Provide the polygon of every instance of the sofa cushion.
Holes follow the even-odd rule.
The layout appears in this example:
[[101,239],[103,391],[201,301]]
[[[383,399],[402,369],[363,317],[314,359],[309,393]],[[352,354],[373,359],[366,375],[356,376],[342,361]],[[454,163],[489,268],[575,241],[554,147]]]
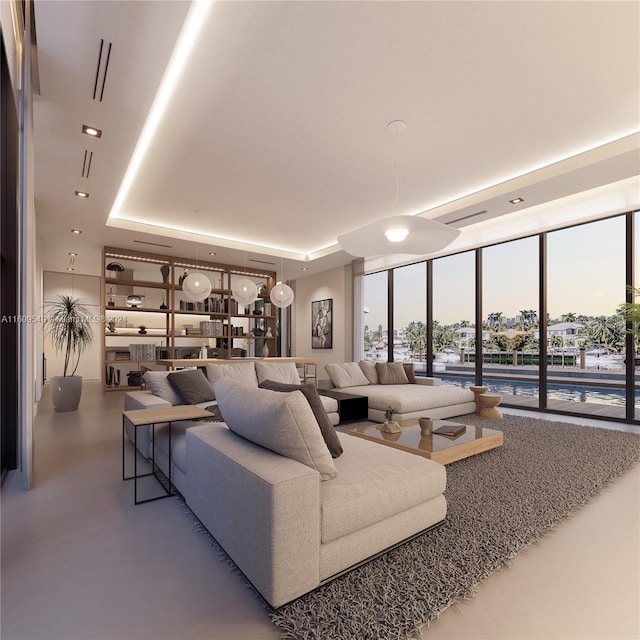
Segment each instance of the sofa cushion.
[[184,404],[180,397],[168,380],[168,376],[173,373],[181,374],[190,370],[186,369],[178,372],[164,371],[148,371],[144,373],[143,380],[152,394],[161,398],[171,403],[171,405],[177,405]]
[[254,361],[242,363],[229,363],[221,364],[209,363],[206,365],[207,377],[213,385],[214,397],[216,392],[216,383],[224,378],[230,378],[257,388],[258,384],[254,363]]
[[216,395],[221,412],[229,429],[248,440],[286,457],[293,459],[318,471],[322,480],[327,480],[336,476],[336,469],[330,453],[322,437],[320,429],[307,400],[299,390],[284,393],[258,388],[224,377],[216,383]]
[[379,381],[378,376],[376,369],[376,363],[372,361],[365,360],[361,360],[359,363],[360,368],[368,380],[370,384],[378,384]]
[[390,363],[376,363],[376,370],[379,380],[379,384],[383,385],[408,384],[408,379],[402,363],[398,362],[394,362]]
[[195,369],[182,372],[174,372],[169,374],[167,378],[172,387],[180,397],[183,403],[192,405],[203,402],[214,400],[214,397],[212,385],[200,369]]
[[422,457],[348,435],[340,436],[345,453],[334,462],[338,473],[330,482],[321,483],[322,520],[321,525],[321,539],[324,544],[418,505],[444,492],[446,485],[446,471],[442,465]]
[[408,384],[416,384],[416,380],[414,368],[414,364],[411,362],[409,363],[403,363],[403,367],[408,380]]
[[333,384],[337,388],[341,388],[354,386],[367,385],[369,381],[356,362],[350,362],[348,363],[336,363],[326,364],[325,368]]
[[474,402],[474,394],[469,390],[447,385],[433,387],[429,386],[404,384],[405,385],[369,385],[345,389],[345,392],[368,397],[368,408],[383,411],[390,405],[397,409],[400,414],[409,413],[470,402]]
[[312,410],[320,428],[322,436],[333,458],[339,457],[342,453],[342,447],[335,430],[329,418],[314,383],[308,383],[304,385],[296,384],[286,384],[275,381],[266,380],[259,383],[259,387],[281,392],[290,392],[296,390],[300,390],[306,398]]
[[255,361],[255,367],[258,383],[268,380],[282,383],[299,385],[301,380],[294,362],[269,362]]

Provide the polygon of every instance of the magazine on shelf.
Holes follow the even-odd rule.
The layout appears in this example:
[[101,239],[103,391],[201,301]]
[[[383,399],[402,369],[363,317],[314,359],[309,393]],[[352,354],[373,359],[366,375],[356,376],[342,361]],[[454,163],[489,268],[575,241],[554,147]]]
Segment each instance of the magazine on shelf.
[[466,431],[466,425],[450,422],[441,422],[439,427],[433,430],[434,434],[442,435],[450,437],[455,437],[460,435]]

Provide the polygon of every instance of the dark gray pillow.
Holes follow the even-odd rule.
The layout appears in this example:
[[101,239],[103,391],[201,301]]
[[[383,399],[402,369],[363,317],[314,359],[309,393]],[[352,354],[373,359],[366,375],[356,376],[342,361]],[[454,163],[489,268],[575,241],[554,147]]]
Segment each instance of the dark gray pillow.
[[212,401],[215,399],[212,386],[202,371],[197,368],[192,370],[182,371],[169,374],[167,378],[172,387],[185,404],[196,404],[208,401]]
[[289,384],[277,382],[270,380],[264,380],[257,386],[270,390],[282,392],[289,392],[297,390],[301,391],[309,403],[320,428],[322,436],[333,459],[339,457],[343,452],[339,439],[323,405],[317,390],[313,383],[308,383],[303,385]]

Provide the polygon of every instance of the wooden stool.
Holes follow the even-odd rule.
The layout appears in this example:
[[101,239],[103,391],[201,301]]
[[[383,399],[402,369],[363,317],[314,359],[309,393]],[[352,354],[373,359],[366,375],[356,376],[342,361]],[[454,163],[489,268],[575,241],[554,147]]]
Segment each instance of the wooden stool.
[[477,398],[480,404],[479,415],[484,418],[495,419],[502,419],[504,414],[496,407],[502,402],[502,396],[498,394],[483,393],[478,395]]

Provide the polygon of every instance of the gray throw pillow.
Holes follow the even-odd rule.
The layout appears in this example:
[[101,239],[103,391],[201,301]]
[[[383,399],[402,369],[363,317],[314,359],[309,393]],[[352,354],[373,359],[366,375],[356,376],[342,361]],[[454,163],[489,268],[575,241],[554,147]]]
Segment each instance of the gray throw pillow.
[[172,373],[167,376],[170,384],[185,404],[190,404],[192,405],[208,401],[215,400],[212,386],[202,371],[198,369],[192,370]]
[[308,383],[303,385],[297,384],[290,384],[269,380],[263,380],[258,387],[275,391],[284,392],[289,392],[297,390],[301,391],[307,400],[312,410],[320,428],[322,436],[331,454],[332,458],[338,458],[343,452],[340,441],[323,405],[317,390],[313,383]]

